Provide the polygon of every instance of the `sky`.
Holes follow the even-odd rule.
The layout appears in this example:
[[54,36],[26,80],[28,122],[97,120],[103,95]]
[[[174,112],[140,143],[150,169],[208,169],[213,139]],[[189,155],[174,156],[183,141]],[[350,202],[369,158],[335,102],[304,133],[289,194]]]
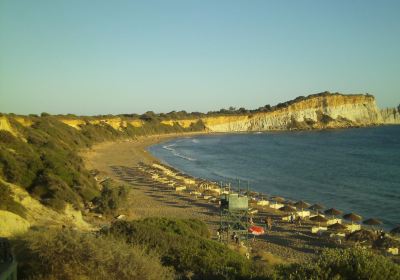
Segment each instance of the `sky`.
[[400,104],[400,1],[338,0],[334,1],[314,0],[240,0],[148,0],[144,1],[122,0],[109,1],[79,0],[0,0],[0,112],[21,114],[38,113],[91,115],[104,114],[141,113],[146,111],[165,112],[180,110],[205,112],[233,106],[252,109],[269,104],[274,105],[294,98],[324,91],[348,93],[369,93],[375,95],[379,107],[393,107]]

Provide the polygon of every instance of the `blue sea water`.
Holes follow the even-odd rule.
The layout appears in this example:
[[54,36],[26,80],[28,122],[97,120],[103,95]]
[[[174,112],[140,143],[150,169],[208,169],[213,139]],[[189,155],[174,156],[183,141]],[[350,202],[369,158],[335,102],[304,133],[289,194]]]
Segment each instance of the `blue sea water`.
[[272,195],[278,195],[293,200],[304,200],[310,203],[321,203],[327,207],[334,207],[345,212],[354,212],[366,218],[374,217],[383,221],[385,228],[389,229],[400,223],[400,126],[382,126],[366,128],[316,131],[278,132],[210,135],[176,139],[149,147],[151,153],[166,163],[188,174],[214,181],[230,182],[236,186],[239,178],[244,188],[249,181],[250,189]]

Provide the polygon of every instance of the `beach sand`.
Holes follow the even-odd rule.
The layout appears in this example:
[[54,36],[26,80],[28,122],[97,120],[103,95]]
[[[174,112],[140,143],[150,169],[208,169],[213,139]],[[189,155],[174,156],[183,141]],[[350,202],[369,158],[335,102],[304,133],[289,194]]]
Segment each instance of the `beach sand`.
[[[126,216],[128,220],[154,217],[197,218],[207,223],[216,240],[216,231],[219,226],[219,205],[189,194],[189,191],[177,192],[172,188],[167,188],[158,180],[152,179],[152,164],[160,162],[147,151],[146,147],[177,137],[190,137],[194,134],[175,134],[173,135],[150,136],[127,141],[107,142],[95,145],[91,149],[81,152],[88,170],[97,170],[102,178],[110,177],[130,186],[130,192],[128,196],[128,202],[124,209],[120,209],[120,213]],[[255,215],[254,221],[262,226],[261,221],[268,216],[272,217],[274,224],[272,231],[268,231],[266,235],[255,238],[250,244],[253,253],[265,258],[272,262],[277,259],[286,262],[300,262],[308,260],[317,254],[324,248],[338,247],[334,240],[310,233],[312,223],[306,222],[298,226],[281,221],[281,213],[268,207],[260,207],[252,206],[259,209],[259,213]]]

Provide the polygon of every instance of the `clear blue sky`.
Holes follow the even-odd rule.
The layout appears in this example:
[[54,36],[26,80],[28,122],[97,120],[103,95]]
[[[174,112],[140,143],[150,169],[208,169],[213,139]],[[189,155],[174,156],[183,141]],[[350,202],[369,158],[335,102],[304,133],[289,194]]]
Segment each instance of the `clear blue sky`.
[[0,111],[25,114],[42,112],[57,113],[93,114],[140,113],[147,111],[168,112],[172,110],[207,111],[233,106],[237,107],[256,108],[266,104],[274,104],[297,97],[327,90],[348,93],[370,93],[376,96],[379,107],[394,106],[400,103],[400,1],[337,0],[333,1],[313,0],[274,1],[172,0],[149,1],[29,0],[0,0]]

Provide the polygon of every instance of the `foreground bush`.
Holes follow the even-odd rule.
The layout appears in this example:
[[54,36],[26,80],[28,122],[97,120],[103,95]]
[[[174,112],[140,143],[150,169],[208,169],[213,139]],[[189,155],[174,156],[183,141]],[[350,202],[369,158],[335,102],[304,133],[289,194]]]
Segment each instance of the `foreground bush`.
[[389,259],[383,256],[375,254],[370,251],[362,249],[351,248],[346,250],[336,249],[329,249],[324,251],[315,262],[311,262],[304,264],[298,264],[287,267],[281,267],[278,270],[278,274],[277,279],[291,279],[293,280],[308,279],[329,280],[327,279],[343,280],[372,279],[370,280],[393,279],[400,279],[400,266],[394,263]]
[[[140,221],[126,222],[122,221],[115,223],[107,233],[112,235],[125,238],[128,242],[134,245],[144,244],[152,250],[156,250],[161,256],[162,264],[174,267],[180,278],[187,279],[249,279],[257,277],[253,271],[251,262],[238,253],[231,250],[219,243],[208,239],[209,235],[207,227],[203,222],[196,220],[182,220],[162,218],[150,218]],[[263,270],[257,269],[258,272]]]
[[86,233],[80,233],[73,230],[50,230],[46,232],[31,232],[24,236],[17,247],[18,260],[20,264],[19,271],[19,279],[43,279],[50,280],[61,279],[65,280],[80,279],[117,279],[121,280],[140,279],[173,279],[173,274],[171,269],[162,266],[157,255],[146,253],[141,247],[129,245],[122,241],[108,237],[97,237],[92,234]]

